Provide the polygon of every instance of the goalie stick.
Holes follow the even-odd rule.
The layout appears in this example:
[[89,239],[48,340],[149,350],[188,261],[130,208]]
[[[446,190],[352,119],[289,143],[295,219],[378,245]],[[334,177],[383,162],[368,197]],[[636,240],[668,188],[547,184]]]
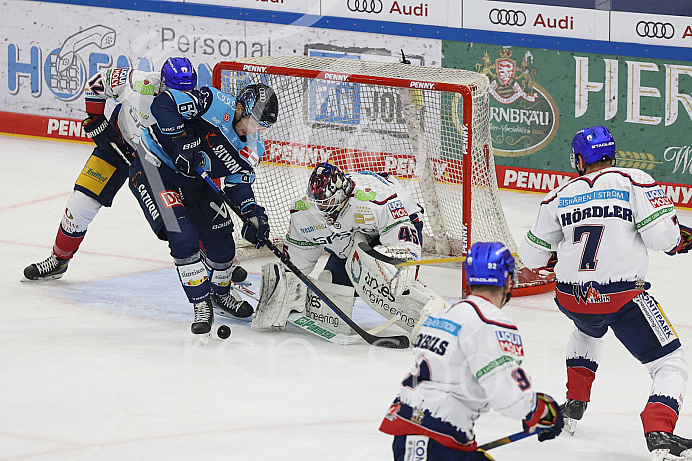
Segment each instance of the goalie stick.
[[[295,326],[315,335],[334,343],[344,345],[357,343],[363,339],[357,334],[351,335],[347,335],[336,331],[325,325],[317,323],[308,317],[293,311],[288,317],[288,321]],[[374,335],[379,333],[394,324],[398,318],[394,316],[385,322],[367,331],[370,334]],[[255,293],[242,285],[231,281],[231,285],[236,289],[242,292],[254,300],[259,301],[259,296]]]
[[[359,247],[363,252],[376,259],[391,265],[399,267],[446,263],[462,262],[466,260],[466,256],[459,256],[449,257],[418,260],[405,260],[393,258],[383,254],[373,249],[365,242],[360,242]],[[512,253],[513,258],[517,256],[516,253]]]
[[[402,349],[408,348],[411,344],[407,335],[401,335],[385,337],[378,337],[367,332],[346,315],[317,287],[311,282],[309,278],[298,269],[281,250],[279,250],[267,237],[261,242],[267,246],[281,262],[299,278],[318,296],[345,322],[360,336],[369,344],[384,347]],[[218,187],[202,168],[200,165],[196,171],[207,183],[225,202],[246,225],[256,228],[249,218],[244,215],[236,204],[230,200],[224,191]]]

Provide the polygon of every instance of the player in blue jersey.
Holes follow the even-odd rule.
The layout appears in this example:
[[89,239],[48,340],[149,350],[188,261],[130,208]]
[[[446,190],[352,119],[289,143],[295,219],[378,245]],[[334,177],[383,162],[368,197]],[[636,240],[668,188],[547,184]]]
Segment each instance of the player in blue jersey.
[[271,127],[278,117],[278,99],[272,88],[258,82],[244,87],[236,97],[210,87],[186,92],[169,90],[154,99],[150,110],[158,122],[143,132],[130,175],[130,186],[157,237],[167,241],[187,298],[194,306],[195,317],[190,330],[195,334],[208,334],[213,322],[213,306],[242,318],[251,316],[254,310],[230,286],[235,248],[232,233],[233,225],[231,219],[233,212],[196,172],[200,165],[212,179],[222,179],[225,192],[255,226],[244,226],[241,233],[245,239],[259,247],[269,232],[268,219],[263,207],[256,203],[252,187],[254,171],[264,153],[264,145],[258,131]]
[[[38,281],[60,279],[67,270],[68,265],[85,237],[88,227],[102,207],[110,207],[116,194],[127,180],[132,154],[139,143],[142,130],[153,123],[150,107],[154,97],[167,88],[182,90],[191,90],[197,87],[197,74],[189,59],[182,57],[170,57],[163,65],[160,72],[146,72],[130,68],[110,68],[102,70],[89,78],[85,91],[85,104],[88,117],[83,122],[85,132],[94,142],[96,146],[75,182],[74,189],[67,202],[50,256],[44,260],[27,266],[24,270],[25,280]],[[107,118],[106,104],[109,99],[116,104]]]

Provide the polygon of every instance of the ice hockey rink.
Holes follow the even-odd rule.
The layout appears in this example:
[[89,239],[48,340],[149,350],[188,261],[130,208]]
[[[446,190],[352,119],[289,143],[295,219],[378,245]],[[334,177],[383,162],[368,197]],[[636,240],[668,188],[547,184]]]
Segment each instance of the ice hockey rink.
[[[42,283],[20,282],[24,266],[48,257],[66,201],[75,180],[91,150],[90,145],[0,136],[0,255],[0,460],[314,460],[391,460],[391,437],[378,431],[379,424],[413,362],[411,350],[393,350],[371,347],[364,343],[348,346],[335,345],[291,327],[283,332],[251,330],[248,322],[216,319],[232,326],[232,336],[226,340],[213,339],[201,346],[189,331],[193,312],[179,284],[166,244],[155,239],[128,188],[121,190],[112,208],[100,212],[63,279]],[[639,416],[647,398],[651,381],[644,369],[609,332],[589,407],[575,434],[541,444],[534,436],[488,452],[497,460],[649,460]],[[504,309],[520,328],[526,351],[524,367],[532,377],[534,389],[564,400],[566,371],[563,351],[573,325],[555,308],[551,293],[512,300]],[[692,273],[692,255],[670,256],[652,253],[648,277],[654,294],[672,322],[688,353],[692,348],[692,286],[685,282]],[[504,192],[500,193],[511,230],[517,241],[533,222],[541,195]],[[460,289],[459,268],[423,266],[419,278],[446,298],[458,298]],[[491,412],[480,418],[475,431],[480,444],[520,431],[521,423]],[[692,407],[683,405],[676,433],[692,438]],[[271,256],[245,262],[255,291],[259,289],[260,265],[275,260]],[[358,303],[353,317],[366,327],[378,324],[378,316]],[[692,211],[679,210],[681,222],[692,224]]]

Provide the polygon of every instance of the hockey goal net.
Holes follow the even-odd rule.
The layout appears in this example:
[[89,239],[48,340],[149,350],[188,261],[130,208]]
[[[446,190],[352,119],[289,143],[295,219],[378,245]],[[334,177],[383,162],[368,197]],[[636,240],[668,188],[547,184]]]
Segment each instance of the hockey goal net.
[[[247,58],[215,64],[213,75],[213,86],[233,95],[251,82],[262,82],[276,90],[279,101],[278,122],[262,133],[267,150],[256,172],[254,189],[258,203],[265,207],[270,221],[271,239],[279,246],[289,226],[290,210],[295,199],[305,193],[309,176],[316,163],[327,161],[347,172],[367,171],[392,173],[424,208],[424,252],[428,255],[464,255],[475,241],[502,241],[515,254],[517,246],[509,230],[500,202],[492,150],[489,121],[488,81],[484,75],[470,71],[338,58],[292,56]],[[518,260],[519,283],[516,295],[540,293],[551,289],[550,280],[533,273]],[[247,257],[249,250],[240,248],[239,258]],[[238,236],[236,242],[240,247],[245,241]]]

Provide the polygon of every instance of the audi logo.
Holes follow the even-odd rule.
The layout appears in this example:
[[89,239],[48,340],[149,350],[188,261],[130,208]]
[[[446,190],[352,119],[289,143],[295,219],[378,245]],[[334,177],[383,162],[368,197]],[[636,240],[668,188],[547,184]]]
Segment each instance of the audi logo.
[[515,26],[523,26],[526,22],[526,16],[524,12],[520,10],[510,10],[493,8],[489,13],[489,19],[492,24],[508,25]]
[[382,0],[347,0],[347,6],[350,11],[356,12],[373,13],[377,14],[381,12],[383,8]]
[[669,23],[654,22],[646,21],[639,21],[636,26],[636,32],[641,37],[670,39],[674,36],[675,32],[674,26]]

